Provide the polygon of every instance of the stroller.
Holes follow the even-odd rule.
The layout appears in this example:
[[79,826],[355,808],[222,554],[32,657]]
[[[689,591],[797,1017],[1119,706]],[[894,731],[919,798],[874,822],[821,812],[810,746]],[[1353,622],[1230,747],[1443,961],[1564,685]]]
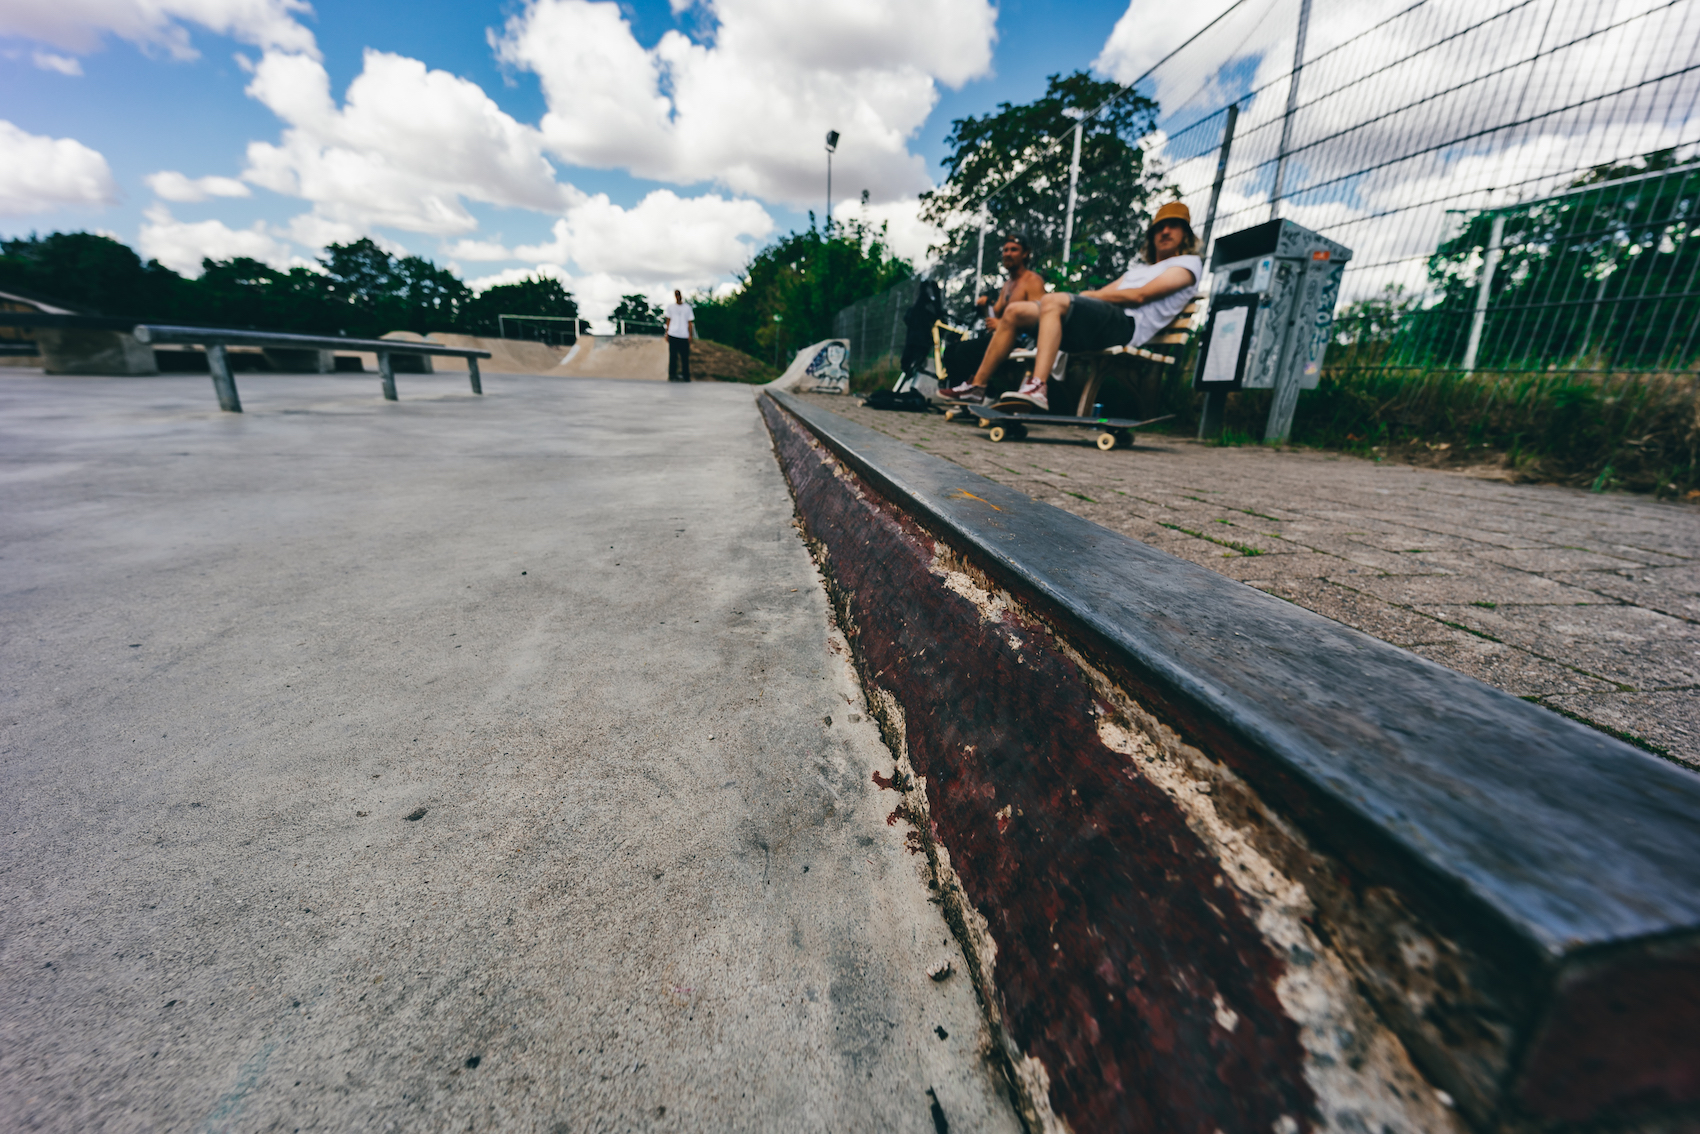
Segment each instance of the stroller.
[[934,281],[923,281],[919,286],[916,298],[904,317],[906,331],[903,351],[900,358],[900,376],[891,389],[875,391],[864,400],[863,405],[877,409],[929,412],[931,397],[936,394],[941,376],[939,372],[940,328],[959,337],[962,333],[944,322],[946,314],[940,285]]

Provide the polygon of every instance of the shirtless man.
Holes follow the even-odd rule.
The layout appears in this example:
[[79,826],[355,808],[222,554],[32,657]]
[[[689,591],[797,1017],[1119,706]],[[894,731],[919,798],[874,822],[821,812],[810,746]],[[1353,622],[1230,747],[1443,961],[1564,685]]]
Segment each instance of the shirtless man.
[[1126,345],[1138,346],[1151,339],[1174,319],[1196,292],[1203,268],[1186,204],[1171,202],[1158,209],[1144,243],[1142,259],[1108,287],[1075,295],[1059,292],[1044,293],[1036,302],[1010,302],[1004,309],[973,381],[941,392],[944,397],[970,404],[983,404],[991,400],[986,388],[991,376],[1009,356],[1020,329],[1037,327],[1037,352],[1034,369],[1012,396],[1047,412],[1046,382],[1059,351],[1091,351]]
[[[986,314],[986,325],[989,330],[996,331],[1000,320],[1011,302],[1037,302],[1045,293],[1044,280],[1030,268],[1031,252],[1025,237],[1019,234],[1011,234],[1006,237],[1001,249],[1001,261],[1008,277],[996,301]],[[977,305],[986,306],[986,297],[982,297]]]

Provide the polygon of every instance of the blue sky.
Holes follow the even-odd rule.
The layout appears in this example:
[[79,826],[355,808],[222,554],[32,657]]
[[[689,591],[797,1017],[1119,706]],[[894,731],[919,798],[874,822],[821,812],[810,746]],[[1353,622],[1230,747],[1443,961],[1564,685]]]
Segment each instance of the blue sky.
[[[542,269],[561,275],[595,306],[624,286],[648,290],[722,280],[772,234],[804,225],[824,194],[824,159],[817,136],[830,126],[843,132],[833,185],[841,205],[865,188],[914,251],[913,194],[936,178],[951,119],[1038,96],[1048,73],[1093,65],[1128,9],[1124,2],[1056,4],[1036,0],[865,0],[796,5],[777,0],[595,4],[580,0],[303,5],[296,0],[228,0],[228,17],[207,16],[227,0],[155,4],[107,0],[62,16],[48,0],[20,0],[0,17],[0,163],[42,172],[9,185],[0,174],[0,232],[100,229],[190,272],[202,254],[297,261],[357,232],[452,265],[472,281]],[[433,149],[464,149],[459,169],[433,173]],[[365,74],[368,91],[358,121],[349,89]],[[674,226],[654,243],[632,237],[670,219]],[[181,174],[174,189],[148,180],[163,171]],[[270,159],[255,162],[250,143],[270,145]],[[315,100],[314,84],[328,82],[330,105]],[[386,152],[399,124],[409,140]],[[646,57],[659,71],[645,87]]]

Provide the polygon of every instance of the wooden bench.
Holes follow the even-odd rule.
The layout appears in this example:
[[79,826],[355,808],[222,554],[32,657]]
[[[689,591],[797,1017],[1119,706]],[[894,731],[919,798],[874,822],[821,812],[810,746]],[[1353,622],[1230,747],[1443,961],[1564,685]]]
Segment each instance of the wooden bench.
[[[1082,356],[1108,356],[1123,355],[1148,360],[1165,366],[1174,364],[1191,335],[1194,320],[1201,307],[1201,300],[1195,296],[1174,320],[1142,347],[1120,346],[1098,351],[1075,353]],[[1101,369],[1088,378],[1082,391],[1076,412],[1077,416],[1085,417],[1090,414],[1102,383],[1103,373]],[[1017,361],[1029,361],[1036,357],[1036,348],[1023,348],[1011,352],[1010,359]],[[1160,353],[1149,347],[1172,348],[1173,354]]]

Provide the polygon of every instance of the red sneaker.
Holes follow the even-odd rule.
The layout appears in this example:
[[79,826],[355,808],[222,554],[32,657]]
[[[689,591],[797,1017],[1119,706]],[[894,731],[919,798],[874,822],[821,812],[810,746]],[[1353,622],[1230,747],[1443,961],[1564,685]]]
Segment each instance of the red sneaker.
[[1023,382],[1018,390],[1004,395],[1002,400],[1027,402],[1042,412],[1048,412],[1048,405],[1046,380],[1030,374]]
[[976,386],[970,382],[940,391],[939,396],[944,399],[969,404],[984,404],[990,399],[986,387]]

